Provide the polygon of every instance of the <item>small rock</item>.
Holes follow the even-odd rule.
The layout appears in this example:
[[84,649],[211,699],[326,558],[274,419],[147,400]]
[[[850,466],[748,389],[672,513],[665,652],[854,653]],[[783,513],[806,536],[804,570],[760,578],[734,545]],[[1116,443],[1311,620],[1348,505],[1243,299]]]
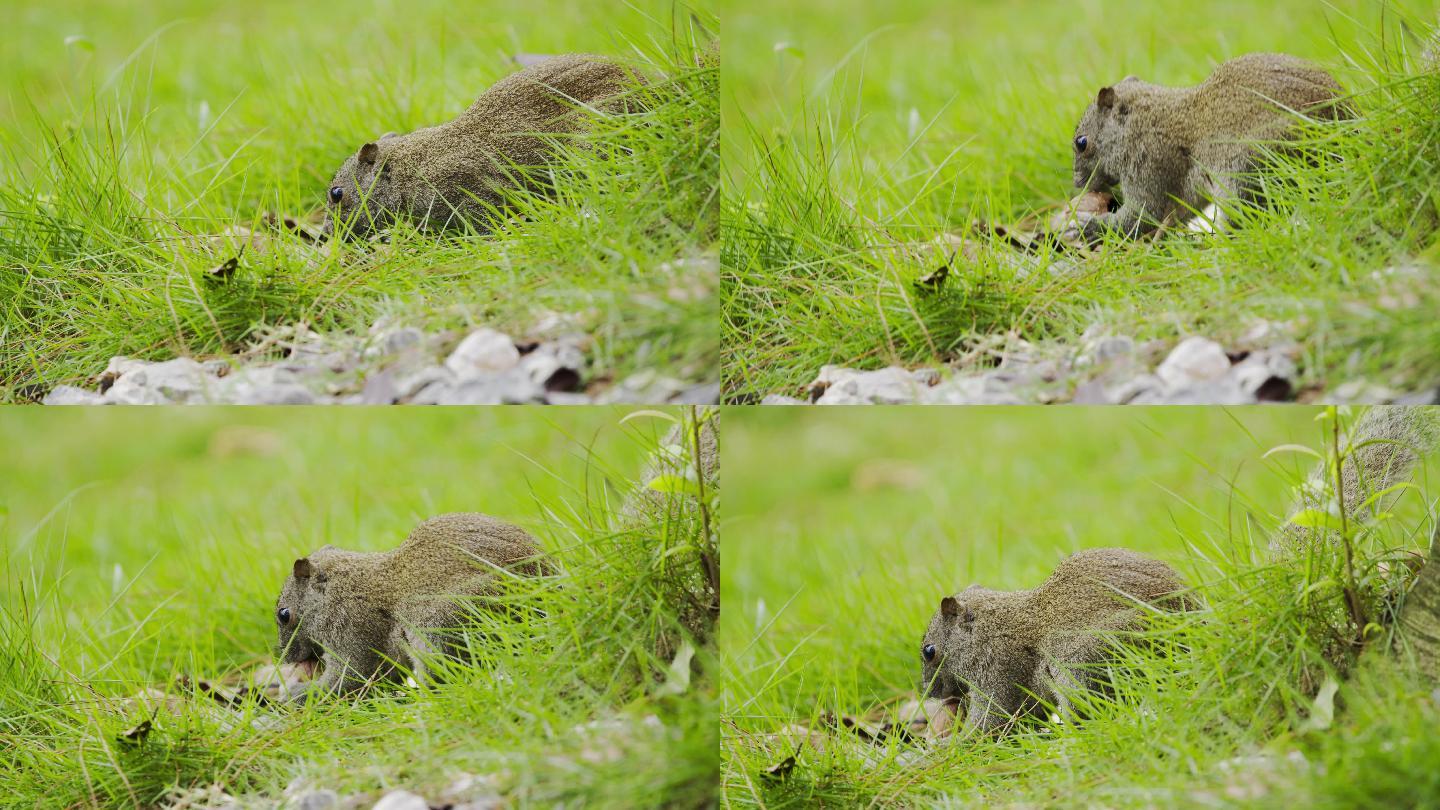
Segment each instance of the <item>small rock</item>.
[[939,384],[925,393],[922,401],[929,404],[972,405],[1015,405],[1030,404],[1016,393],[1015,387],[1035,384],[1038,380],[1023,374],[1012,374],[986,373],[978,375],[958,375]]
[[858,371],[828,364],[822,368],[818,377],[809,387],[817,405],[908,404],[917,401],[921,391],[933,385],[938,376],[933,370],[910,371],[898,366],[872,371]]
[[115,356],[108,361],[107,366],[100,376],[99,380],[102,386],[102,391],[121,376],[134,370],[143,368],[152,364],[148,361],[134,359],[123,356]]
[[539,346],[523,356],[519,363],[521,369],[532,382],[546,391],[559,392],[574,392],[582,387],[582,373],[584,366],[584,356],[577,346],[564,343],[550,343]]
[[1164,389],[1164,384],[1157,376],[1149,374],[1142,374],[1126,380],[1112,387],[1109,392],[1114,404],[1140,404],[1144,398],[1153,394],[1157,395]]
[[1440,405],[1440,388],[1409,394],[1398,397],[1394,400],[1394,404],[1399,405],[1413,406],[1422,405]]
[[509,373],[474,376],[458,381],[437,381],[426,386],[414,395],[411,401],[416,404],[455,405],[481,405],[522,404],[543,402],[546,391],[529,379],[522,370],[517,369]]
[[1393,402],[1400,396],[1399,392],[1384,386],[1372,384],[1368,381],[1362,379],[1348,382],[1335,387],[1328,395],[1323,397],[1323,401],[1332,404],[1387,404]]
[[797,406],[809,404],[805,401],[797,398],[776,394],[769,394],[762,399],[760,404],[763,406]]
[[492,776],[479,776],[466,774],[455,779],[442,792],[439,798],[454,810],[490,810],[507,806],[496,790],[496,779]]
[[396,371],[387,368],[366,377],[360,396],[360,404],[375,405],[387,405],[394,404],[400,400],[400,396],[396,381]]
[[222,388],[215,399],[217,403],[251,405],[311,405],[320,401],[316,395],[298,381],[298,376],[293,370],[274,367],[259,366],[240,369],[222,380]]
[[50,405],[101,405],[106,404],[106,398],[102,395],[79,387],[67,385],[61,385],[52,390],[43,400],[41,404]]
[[222,358],[216,358],[201,362],[202,367],[206,373],[218,378],[227,375],[232,369],[229,361]]
[[339,806],[340,798],[336,791],[328,789],[320,789],[307,791],[299,795],[287,804],[287,808],[293,808],[293,810],[328,810]]
[[513,342],[509,337],[495,330],[486,328],[472,333],[463,340],[445,361],[445,366],[459,377],[463,378],[482,373],[507,371],[519,363],[520,355]]
[[1178,389],[1200,382],[1217,380],[1229,372],[1231,363],[1223,348],[1218,343],[1203,337],[1193,336],[1182,341],[1158,367],[1156,374],[1168,387]]
[[414,327],[402,327],[381,332],[373,343],[364,350],[363,356],[368,359],[377,358],[397,354],[407,350],[419,348],[423,345],[425,338],[424,332]]
[[658,404],[668,403],[685,389],[684,383],[659,374],[651,369],[635,373],[601,394],[594,401],[599,404],[616,404],[625,403]]
[[1131,400],[1130,404],[1205,405],[1238,405],[1253,404],[1257,401],[1253,395],[1241,389],[1235,377],[1227,375],[1218,379],[1201,380],[1177,387],[1168,387],[1154,399],[1151,394],[1143,393]]
[[[133,360],[118,367],[124,368],[105,392],[106,400],[119,404],[184,404],[203,401],[214,378],[195,360],[184,357],[158,363],[145,363]],[[115,358],[106,373],[107,377],[116,366],[115,361],[125,358]]]
[[1080,368],[1104,366],[1121,359],[1130,359],[1136,356],[1136,345],[1134,339],[1126,336],[1102,336],[1085,343],[1075,361],[1075,365]]
[[1290,400],[1293,395],[1298,372],[1294,361],[1280,351],[1265,350],[1253,352],[1232,368],[1231,373],[1240,392],[1253,401],[1266,402],[1281,402]]
[[429,810],[429,806],[425,799],[415,794],[402,790],[397,790],[389,792],[373,805],[372,810]]
[[719,403],[721,388],[720,383],[704,384],[688,388],[670,400],[670,404],[685,405],[710,405]]
[[1079,405],[1106,405],[1119,404],[1116,398],[1112,395],[1110,387],[1102,379],[1089,379],[1078,383],[1070,399],[1070,404]]

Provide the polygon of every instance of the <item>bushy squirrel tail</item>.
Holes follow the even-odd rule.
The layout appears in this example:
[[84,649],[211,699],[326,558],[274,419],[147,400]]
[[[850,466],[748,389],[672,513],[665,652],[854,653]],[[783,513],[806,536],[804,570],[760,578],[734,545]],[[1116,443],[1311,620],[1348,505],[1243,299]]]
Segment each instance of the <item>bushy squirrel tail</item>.
[[[1362,523],[1392,499],[1396,493],[1383,495],[1371,503],[1365,503],[1373,494],[1383,492],[1408,477],[1417,464],[1440,448],[1440,406],[1371,406],[1350,430],[1348,449],[1341,467],[1341,501],[1348,521]],[[1308,511],[1327,512],[1333,501],[1335,476],[1333,459],[1328,459],[1312,473],[1285,524],[1272,542],[1271,549],[1275,554],[1286,555],[1302,551],[1328,531],[1294,523],[1295,516]]]

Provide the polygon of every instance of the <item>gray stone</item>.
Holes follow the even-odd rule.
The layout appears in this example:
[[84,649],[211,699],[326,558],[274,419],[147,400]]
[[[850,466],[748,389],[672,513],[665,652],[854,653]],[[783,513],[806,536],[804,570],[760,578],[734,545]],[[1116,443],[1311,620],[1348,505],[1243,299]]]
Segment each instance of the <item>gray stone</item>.
[[366,376],[360,396],[360,403],[370,405],[386,405],[393,404],[399,401],[400,397],[396,380],[397,372],[392,369],[388,368]]
[[330,810],[339,806],[340,798],[336,791],[328,789],[308,790],[298,795],[287,804],[287,808],[293,808],[293,810]]
[[1254,404],[1256,400],[1253,395],[1241,389],[1236,379],[1229,375],[1215,380],[1203,380],[1176,388],[1167,388],[1159,402],[1149,404],[1138,397],[1130,404],[1208,405],[1237,405]]
[[600,404],[624,403],[629,404],[666,404],[685,389],[685,385],[679,381],[659,374],[651,370],[645,370],[631,375],[598,396],[595,401]]
[[231,372],[232,366],[228,360],[221,358],[207,360],[202,362],[202,367],[206,373],[218,378],[226,375]]
[[891,404],[908,404],[917,401],[922,391],[932,385],[937,375],[933,370],[910,371],[896,365],[875,371],[858,371],[828,364],[822,368],[818,377],[810,386],[811,392],[820,392],[814,404],[825,405]]
[[533,383],[524,373],[517,369],[510,373],[475,376],[455,381],[438,381],[425,386],[410,400],[415,404],[454,405],[490,405],[539,403],[544,401],[545,392],[543,388]]
[[297,374],[290,370],[276,367],[258,366],[240,369],[223,379],[220,390],[213,401],[217,403],[248,405],[311,405],[320,401],[316,394],[299,382]]
[[486,328],[476,331],[465,337],[445,361],[445,366],[459,377],[464,378],[481,373],[506,371],[520,363],[520,355],[511,338],[495,330]]
[[1323,401],[1333,404],[1386,404],[1394,402],[1400,396],[1399,392],[1384,386],[1373,384],[1366,380],[1361,379],[1347,382],[1335,387],[1329,394],[1323,397]]
[[107,377],[114,379],[131,371],[151,365],[150,361],[139,360],[122,356],[115,356],[108,361],[106,369],[102,373],[102,378]]
[[1176,346],[1156,370],[1156,374],[1169,388],[1179,389],[1203,382],[1217,380],[1229,372],[1231,363],[1223,348],[1216,342],[1202,337],[1194,336],[1186,339]]
[[422,347],[425,341],[425,333],[420,329],[413,327],[401,327],[380,332],[372,344],[364,350],[363,356],[368,359],[379,358]]
[[1411,406],[1422,405],[1440,405],[1440,388],[1427,391],[1423,391],[1405,395],[1398,397],[1394,400],[1394,404]]
[[1231,369],[1230,375],[1234,380],[1239,391],[1252,402],[1268,401],[1273,402],[1287,401],[1292,398],[1298,373],[1296,365],[1290,357],[1278,350],[1264,350],[1251,353]]
[[373,805],[372,810],[429,810],[429,806],[425,799],[415,794],[402,790],[395,790],[388,793]]
[[1144,404],[1145,398],[1153,396],[1161,396],[1164,389],[1164,383],[1157,377],[1150,374],[1141,374],[1122,381],[1109,388],[1108,392],[1113,404]]
[[797,398],[776,394],[769,394],[762,399],[760,404],[764,406],[799,406],[809,404],[805,401]]
[[376,801],[372,810],[432,810],[428,802],[407,790],[393,790],[380,797],[380,801]]
[[690,405],[705,405],[718,404],[721,390],[720,383],[716,383],[704,384],[688,388],[672,399],[671,404]]
[[428,385],[439,382],[455,382],[455,375],[443,366],[433,365],[429,358],[417,352],[405,351],[396,361],[365,377],[360,398],[364,404],[388,404],[407,401]]
[[61,385],[52,390],[43,400],[41,404],[50,405],[105,405],[107,401],[103,395],[78,387],[67,385]]
[[1031,404],[1016,393],[1014,382],[1019,381],[1022,385],[1033,383],[1035,379],[1022,375],[1003,375],[992,372],[976,375],[958,375],[942,382],[923,393],[920,401],[929,404],[974,405],[1012,405]]
[[1089,379],[1081,382],[1075,387],[1070,400],[1070,404],[1079,405],[1106,405],[1119,404],[1112,395],[1110,389],[1102,379]]
[[522,357],[518,365],[527,378],[537,386],[547,391],[570,392],[580,390],[583,386],[584,355],[577,347],[561,343],[541,345]]
[[1076,366],[1082,368],[1104,366],[1120,360],[1130,360],[1135,357],[1137,349],[1133,339],[1126,336],[1100,336],[1085,343],[1075,361]]
[[[119,366],[122,370],[105,393],[107,401],[119,404],[184,404],[203,401],[214,380],[199,363],[190,358],[178,358],[154,364],[134,360]],[[118,367],[115,362],[124,358],[114,358],[111,369]]]

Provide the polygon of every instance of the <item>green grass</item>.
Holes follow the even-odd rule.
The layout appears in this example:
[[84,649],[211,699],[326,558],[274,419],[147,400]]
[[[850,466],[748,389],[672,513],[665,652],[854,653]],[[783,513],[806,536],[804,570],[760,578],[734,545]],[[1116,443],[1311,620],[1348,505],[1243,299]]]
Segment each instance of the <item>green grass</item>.
[[[1358,667],[1334,642],[1347,631],[1334,577],[1338,551],[1285,565],[1272,565],[1264,549],[1312,460],[1291,452],[1262,457],[1284,443],[1326,448],[1326,423],[1316,423],[1317,409],[922,408],[897,421],[894,409],[742,409],[729,416],[726,450],[725,563],[722,591],[722,778],[726,806],[1183,807],[1201,806],[1440,807],[1440,788],[1433,771],[1440,706],[1428,684],[1399,669]],[[821,752],[779,734],[793,722],[821,729],[821,716],[857,715],[916,688],[920,673],[919,641],[940,598],[973,583],[1007,589],[1035,587],[1068,552],[1117,545],[1152,554],[1175,565],[1209,605],[1196,616],[1155,622],[1149,633],[1161,655],[1131,651],[1113,700],[1095,699],[1086,721],[1049,731],[1028,727],[1006,739],[866,746],[850,732],[823,732]],[[1440,459],[1432,459],[1386,520],[1359,542],[1359,579],[1378,577],[1375,562],[1428,544]],[[1313,770],[1242,776],[1226,760],[1269,753],[1282,758],[1301,751]],[[1319,685],[1333,675],[1341,684],[1328,731],[1306,726]],[[766,779],[764,769],[797,753],[798,762],[786,780]]]
[[[0,402],[38,398],[55,385],[94,377],[113,354],[155,359],[225,354],[247,346],[264,328],[303,322],[321,330],[359,334],[381,316],[436,330],[484,324],[521,336],[552,311],[575,317],[578,328],[595,337],[591,378],[616,378],[644,368],[699,382],[718,378],[717,274],[695,258],[714,255],[718,238],[718,69],[695,58],[719,24],[704,5],[655,0],[610,7],[570,0],[490,4],[477,14],[444,2],[293,3],[270,0],[239,6],[207,0],[168,0],[133,9],[77,0],[11,9],[9,43],[0,64],[0,179]],[[601,148],[572,148],[554,169],[554,195],[518,197],[514,216],[493,234],[439,237],[397,227],[389,244],[322,252],[292,236],[274,236],[266,252],[214,237],[236,227],[265,231],[266,213],[301,216],[320,209],[328,182],[342,161],[368,139],[448,121],[492,83],[516,69],[513,55],[593,52],[631,61],[654,80],[644,91],[646,112],[599,119],[587,139]],[[239,253],[240,267],[226,283],[216,283],[207,272]]]
[[[90,413],[14,409],[0,424],[0,438],[9,453],[0,493],[0,792],[7,807],[153,806],[172,790],[216,785],[230,793],[273,804],[294,778],[349,794],[403,787],[433,798],[461,772],[489,778],[515,806],[696,806],[713,802],[716,774],[714,652],[704,627],[683,625],[698,563],[691,552],[702,537],[696,520],[623,521],[618,506],[669,423],[651,416],[624,420],[624,408],[346,410],[216,409]],[[283,711],[252,701],[228,712],[173,685],[178,676],[213,680],[269,662],[275,642],[274,603],[293,559],[327,543],[364,550],[394,548],[420,520],[447,511],[484,511],[529,529],[563,571],[516,588],[526,619],[488,624],[477,662],[449,665],[441,682]],[[144,744],[127,748],[117,738],[151,714],[127,701],[148,687],[182,698],[176,711],[160,710]],[[681,689],[671,663],[687,645],[695,650],[693,681]]]
[[[726,399],[743,402],[773,392],[794,394],[827,362],[870,368],[896,363],[912,367],[962,360],[975,346],[1009,335],[1059,352],[1091,327],[1172,343],[1198,333],[1231,345],[1259,320],[1288,323],[1301,353],[1301,388],[1321,392],[1356,378],[1409,391],[1440,381],[1440,332],[1433,314],[1440,305],[1440,207],[1433,168],[1440,159],[1440,73],[1418,71],[1417,57],[1440,8],[1433,0],[1364,0],[1180,3],[1143,0],[942,3],[925,0],[832,4],[781,0],[769,3],[728,2],[722,12],[729,44],[722,81],[722,302]],[[1166,85],[1196,84],[1221,60],[1254,51],[1283,51],[1309,58],[1332,70],[1353,95],[1362,119],[1305,134],[1320,160],[1277,166],[1273,209],[1244,216],[1243,227],[1217,236],[1178,235],[1153,244],[1112,242],[1094,256],[1018,256],[996,239],[980,238],[981,258],[958,263],[942,291],[919,291],[913,283],[940,263],[914,248],[941,233],[967,233],[974,220],[1009,224],[1072,198],[1070,143],[1075,124],[1098,88],[1132,74]]]

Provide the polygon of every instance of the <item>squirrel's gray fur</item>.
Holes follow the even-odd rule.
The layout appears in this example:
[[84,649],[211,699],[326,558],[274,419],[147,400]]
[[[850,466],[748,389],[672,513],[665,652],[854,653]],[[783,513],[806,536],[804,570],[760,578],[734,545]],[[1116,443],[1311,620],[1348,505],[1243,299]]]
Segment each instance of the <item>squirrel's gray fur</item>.
[[1329,73],[1295,56],[1260,53],[1238,57],[1219,65],[1205,82],[1193,87],[1164,87],[1132,77],[1100,90],[1081,118],[1073,136],[1075,187],[1108,192],[1118,188],[1122,204],[1119,210],[1091,218],[1084,224],[1084,238],[1095,242],[1108,230],[1131,236],[1146,234],[1162,224],[1183,222],[1213,201],[1261,202],[1252,181],[1256,141],[1280,140],[1301,115],[1330,120],[1352,117],[1352,111],[1341,99],[1342,88]]
[[1050,576],[1035,590],[997,591],[975,586],[941,600],[921,644],[922,676],[920,690],[930,698],[960,701],[966,732],[995,732],[1005,729],[1018,717],[1041,714],[1047,705],[1064,714],[1070,713],[1067,689],[1096,688],[1104,681],[1098,669],[1105,661],[1115,633],[1135,629],[1143,608],[1137,602],[1168,609],[1190,605],[1182,581],[1170,565],[1126,549],[1108,548],[1081,551],[1062,561]]
[[534,576],[550,571],[534,539],[520,527],[476,513],[451,513],[432,518],[418,525],[398,548],[384,552],[353,552],[327,545],[294,563],[276,604],[279,655],[286,663],[324,663],[324,673],[307,688],[350,692],[368,683],[393,679],[397,662],[423,675],[419,652],[452,652],[446,631],[462,624],[465,598],[493,594],[496,578],[509,575]]
[[[1422,459],[1440,449],[1440,406],[1372,406],[1364,412],[1349,433],[1350,451],[1341,466],[1341,501],[1350,522],[1365,522],[1376,510],[1382,511],[1393,494],[1366,508],[1361,507],[1371,494],[1383,491],[1407,478]],[[1290,517],[1303,510],[1328,510],[1328,501],[1333,500],[1335,476],[1333,462],[1318,465],[1303,489]],[[1287,522],[1275,536],[1271,548],[1276,554],[1283,555],[1301,551],[1316,538],[1317,531]]]
[[512,167],[543,167],[551,157],[553,136],[577,131],[585,120],[580,108],[610,109],[605,103],[638,84],[639,78],[629,69],[601,57],[581,54],[553,57],[502,79],[482,94],[468,109],[451,122],[401,135],[389,134],[364,145],[345,161],[328,187],[324,233],[333,233],[337,220],[348,222],[350,234],[363,235],[392,223],[397,217],[408,217],[422,227],[459,227],[463,221],[484,232],[493,212],[504,206],[503,190],[528,183]]

